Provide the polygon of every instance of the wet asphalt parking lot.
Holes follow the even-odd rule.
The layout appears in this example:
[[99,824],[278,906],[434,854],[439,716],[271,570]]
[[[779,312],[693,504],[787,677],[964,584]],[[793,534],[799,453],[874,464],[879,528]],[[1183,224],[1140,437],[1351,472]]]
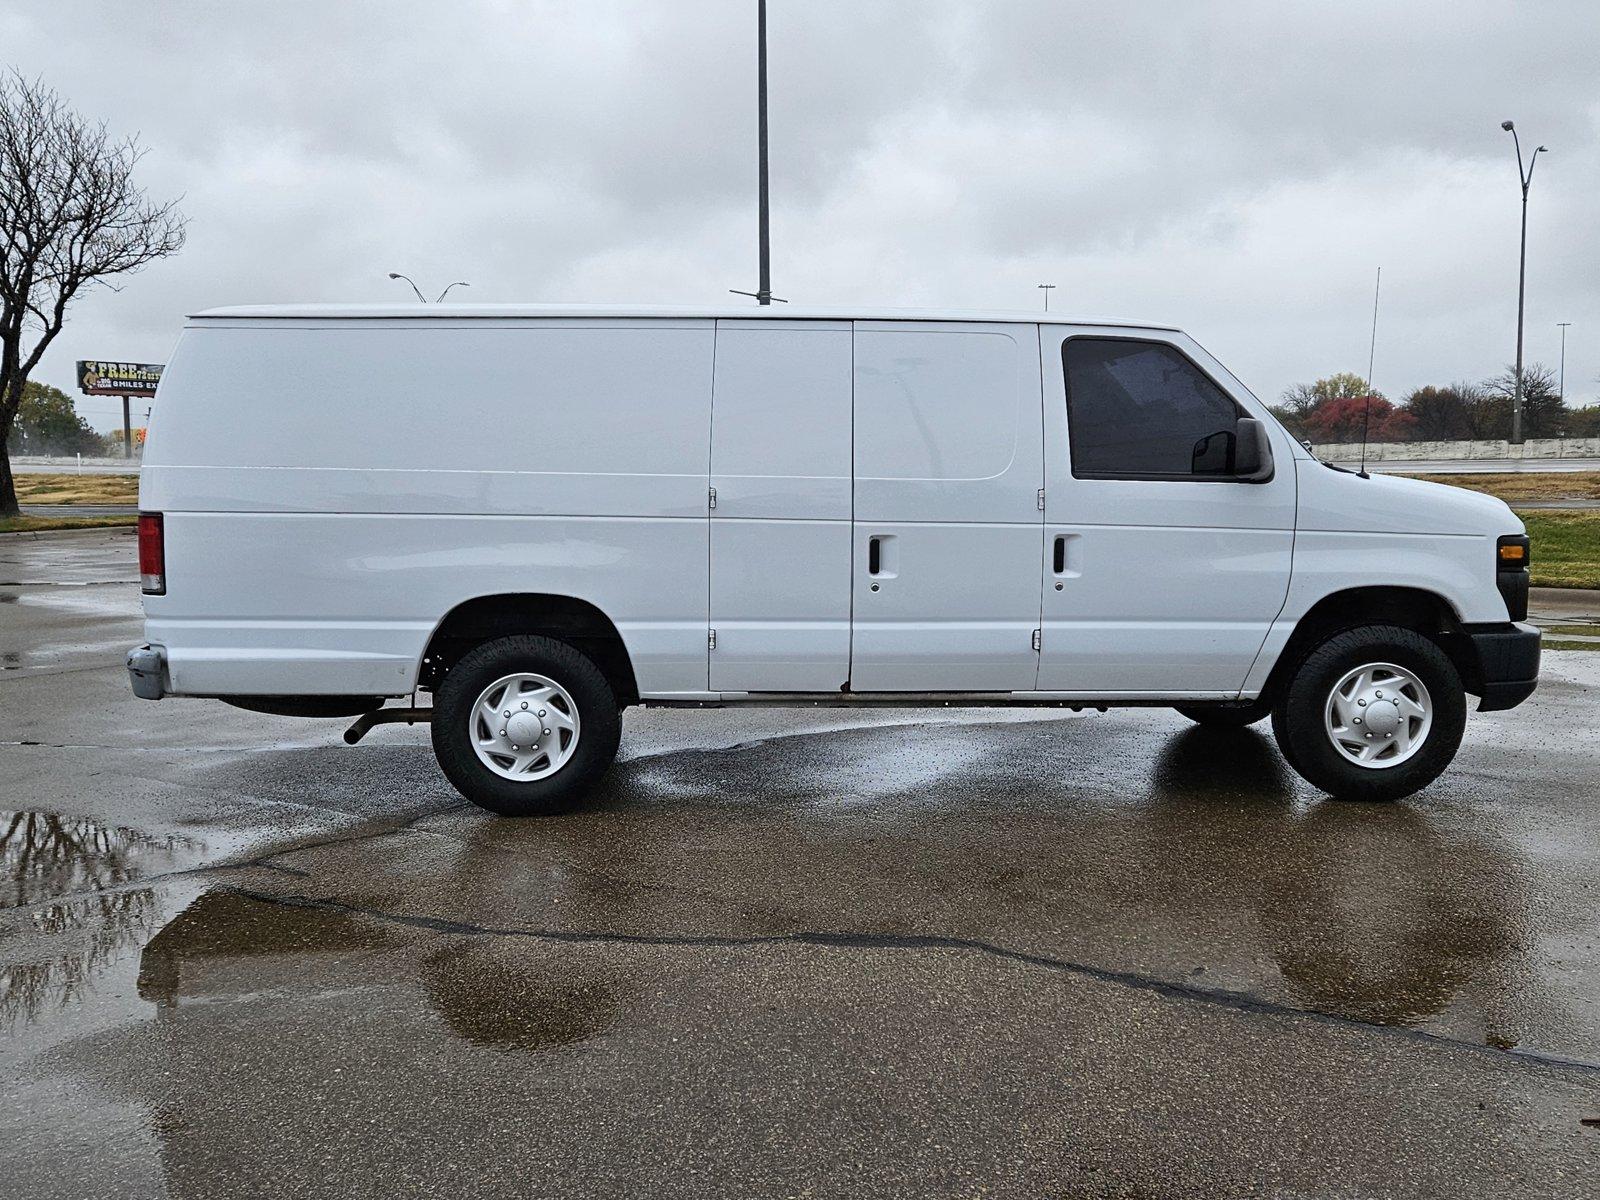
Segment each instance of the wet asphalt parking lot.
[[173,1196],[1582,1196],[1600,1192],[1600,654],[1551,652],[1535,699],[1511,713],[1473,715],[1457,765],[1421,797],[1381,808],[1329,802],[1292,776],[1266,733],[1202,731],[1170,712],[632,711],[604,795],[576,814],[512,823],[465,806],[435,770],[423,728],[385,727],[348,749],[339,723],[270,719],[204,701],[134,701],[120,659],[140,633],[131,535],[115,531],[0,541],[0,1193],[26,1197]]

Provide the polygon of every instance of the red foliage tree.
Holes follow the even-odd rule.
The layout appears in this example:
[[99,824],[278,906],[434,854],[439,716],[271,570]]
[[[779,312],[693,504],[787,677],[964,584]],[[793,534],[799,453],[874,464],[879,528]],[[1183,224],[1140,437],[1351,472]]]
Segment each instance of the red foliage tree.
[[1417,423],[1414,415],[1396,406],[1381,395],[1332,398],[1320,404],[1301,418],[1310,440],[1318,444],[1352,443],[1361,441],[1363,425],[1368,419],[1368,405],[1370,400],[1370,424],[1367,434],[1368,442],[1407,441],[1413,435]]

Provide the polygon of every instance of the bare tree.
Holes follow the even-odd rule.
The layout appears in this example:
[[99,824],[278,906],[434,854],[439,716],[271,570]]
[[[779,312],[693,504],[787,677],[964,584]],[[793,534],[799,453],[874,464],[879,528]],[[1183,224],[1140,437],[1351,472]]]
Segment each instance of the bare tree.
[[0,77],[0,518],[19,513],[15,485],[5,445],[30,374],[62,328],[69,305],[82,289],[131,272],[182,248],[185,224],[174,203],[154,203],[131,180],[144,151],[135,137],[113,140],[104,123],[92,124],[70,108],[56,92],[15,72]]

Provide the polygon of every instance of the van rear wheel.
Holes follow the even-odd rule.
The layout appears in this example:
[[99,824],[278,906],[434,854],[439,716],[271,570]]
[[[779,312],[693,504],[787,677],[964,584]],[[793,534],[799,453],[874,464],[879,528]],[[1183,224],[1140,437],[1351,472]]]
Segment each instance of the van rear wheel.
[[1274,735],[1288,763],[1309,782],[1339,799],[1389,801],[1411,795],[1433,782],[1452,761],[1464,733],[1466,704],[1463,684],[1451,660],[1434,641],[1412,630],[1395,626],[1375,625],[1346,630],[1321,643],[1298,666],[1272,711]]
[[614,694],[600,669],[586,656],[566,643],[540,636],[514,636],[479,645],[453,666],[436,692],[431,732],[436,757],[450,783],[469,801],[504,816],[524,816],[563,811],[579,803],[613,761],[620,738],[620,714]]

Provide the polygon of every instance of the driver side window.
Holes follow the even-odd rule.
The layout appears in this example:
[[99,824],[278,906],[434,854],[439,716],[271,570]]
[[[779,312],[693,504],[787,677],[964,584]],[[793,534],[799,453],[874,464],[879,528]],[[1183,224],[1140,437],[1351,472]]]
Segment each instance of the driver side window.
[[1233,469],[1237,420],[1245,415],[1230,397],[1175,347],[1159,342],[1117,338],[1068,338],[1062,346],[1072,472],[1076,478],[1135,479],[1227,478]]

